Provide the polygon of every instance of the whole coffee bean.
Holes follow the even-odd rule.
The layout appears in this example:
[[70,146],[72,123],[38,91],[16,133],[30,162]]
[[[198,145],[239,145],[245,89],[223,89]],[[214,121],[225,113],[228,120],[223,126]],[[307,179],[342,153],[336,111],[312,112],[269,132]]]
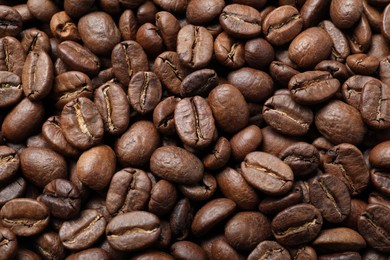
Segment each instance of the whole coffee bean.
[[261,33],[261,19],[260,14],[255,8],[245,5],[235,4],[231,4],[224,7],[219,17],[219,21],[222,27],[226,32],[234,37],[241,38],[253,38]]
[[158,78],[155,73],[151,72],[144,71],[140,71],[133,75],[130,81],[128,88],[128,95],[130,103],[134,110],[141,114],[146,114],[152,112],[153,110],[161,100],[162,92],[162,87],[160,82]]
[[148,121],[141,120],[132,124],[130,128],[116,141],[114,148],[119,161],[122,166],[132,166],[139,167],[144,165],[148,163],[151,157],[153,152],[159,147],[160,143],[160,136],[152,122]]
[[354,195],[358,194],[365,190],[369,182],[369,173],[368,168],[364,161],[363,155],[359,149],[353,145],[349,144],[343,143],[332,148],[328,150],[324,157],[323,165],[325,172],[336,176],[340,178],[347,186],[351,194]]
[[366,129],[361,116],[357,109],[343,102],[337,100],[333,100],[326,105],[320,110],[317,113],[315,117],[315,124],[320,133],[330,141],[335,144],[346,143],[350,143],[356,145],[362,142]]
[[260,144],[262,140],[262,136],[260,128],[254,125],[250,125],[237,133],[231,138],[230,143],[232,154],[236,161],[240,161],[244,160],[244,159],[247,154],[256,150]]
[[328,174],[323,174],[313,179],[310,184],[310,200],[313,205],[320,210],[322,215],[328,222],[333,223],[340,223],[347,217],[350,212],[350,204],[351,198],[347,187],[338,177]]
[[317,254],[315,250],[312,247],[308,246],[300,246],[302,247],[294,248],[289,248],[290,254],[293,259],[300,260],[304,260],[317,259]]
[[67,166],[66,162],[62,156],[55,152],[50,149],[44,148],[40,148],[30,147],[22,150],[22,151],[19,155],[20,157],[21,169],[24,177],[26,178],[35,185],[42,188],[46,186],[50,182],[54,180],[59,178],[66,179],[67,175]]
[[384,9],[383,14],[381,30],[382,35],[387,39],[390,40],[390,28],[389,24],[390,20],[390,8],[387,4],[387,7]]
[[313,68],[316,64],[325,59],[330,55],[332,48],[333,43],[329,35],[326,31],[321,28],[317,27],[312,27],[302,32],[297,36],[294,39],[289,46],[288,51],[289,58],[294,62],[301,68],[308,69]]
[[347,35],[351,51],[353,53],[367,52],[371,45],[372,39],[372,32],[369,23],[364,14],[363,13],[359,21],[351,32]]
[[252,250],[261,242],[265,240],[270,238],[272,234],[271,230],[271,226],[270,222],[267,217],[259,212],[249,211],[247,212],[240,212],[230,219],[225,226],[225,231],[224,233],[228,243],[237,250],[248,251]]
[[216,241],[212,243],[211,250],[211,258],[214,259],[218,260],[227,259],[238,260],[240,256],[239,255],[236,250],[229,245],[225,240],[221,239],[217,239]]
[[176,14],[184,14],[185,12],[189,1],[187,0],[179,0],[174,2],[167,0],[154,0],[154,3],[161,7],[163,10]]
[[193,219],[193,209],[190,202],[188,198],[183,198],[177,202],[174,208],[171,213],[169,222],[173,237],[177,240],[182,240],[186,239],[190,232]]
[[383,169],[379,169],[373,168],[375,169],[371,169],[370,174],[370,178],[371,182],[376,189],[386,196],[390,196],[390,189],[389,187],[390,175],[388,171],[388,170]]
[[63,246],[59,236],[57,232],[49,231],[38,236],[34,242],[33,243],[33,248],[45,259],[64,259],[66,254],[64,246]]
[[365,123],[372,127],[376,129],[385,129],[390,128],[390,100],[388,100],[390,93],[390,85],[385,84],[377,80],[367,81],[362,90],[360,104],[360,112],[362,116]]
[[56,38],[61,41],[67,41],[65,40],[76,41],[80,41],[80,38],[76,24],[74,23],[68,14],[64,11],[63,11],[53,15],[50,22],[50,27],[51,31],[55,38]]
[[128,40],[117,44],[112,50],[111,56],[111,60],[113,69],[115,76],[124,86],[128,86],[131,78],[139,71],[148,71],[149,67],[147,57],[145,52],[142,48],[140,44],[132,40]]
[[185,77],[181,84],[180,95],[183,97],[189,97],[197,95],[203,96],[207,96],[212,89],[218,85],[218,75],[214,70],[210,69],[201,69],[194,72]]
[[295,75],[299,73],[299,71],[298,71],[286,64],[282,62],[278,61],[272,61],[269,67],[269,71],[274,81],[280,84],[285,87],[287,87],[290,79]]
[[179,188],[182,194],[188,198],[194,201],[204,201],[209,199],[213,196],[217,189],[217,182],[215,178],[210,174],[205,174],[203,177],[202,181],[195,185],[180,185]]
[[231,199],[236,203],[239,208],[246,210],[251,210],[255,208],[258,204],[260,199],[253,187],[249,185],[247,181],[243,178],[242,173],[229,167],[225,167],[222,171],[218,173],[216,177],[218,186],[225,197]]
[[301,31],[303,24],[303,20],[300,15],[298,10],[294,7],[289,5],[284,5],[286,6],[281,6],[275,9],[268,14],[262,22],[262,27],[263,33],[268,41],[273,45],[280,46],[286,44],[295,38]]
[[54,77],[53,64],[51,60],[49,55],[43,51],[31,51],[27,56],[23,69],[22,82],[23,90],[26,97],[33,101],[41,100],[47,96],[51,90]]
[[161,251],[148,250],[141,253],[136,254],[130,258],[133,260],[142,260],[153,259],[170,260],[174,260],[174,258],[170,255],[166,253]]
[[37,260],[41,259],[41,257],[36,253],[30,250],[23,248],[19,247],[17,250],[16,255],[16,259]]
[[84,97],[92,99],[92,93],[93,87],[92,87],[90,78],[85,74],[81,72],[77,71],[69,71],[58,75],[55,77],[54,84],[52,91],[52,95],[56,101],[56,107],[61,110],[67,103],[79,97]]
[[45,22],[49,22],[51,18],[55,13],[59,12],[59,9],[55,2],[48,0],[28,0],[27,3],[28,8],[34,17],[40,21]]
[[291,259],[289,252],[282,246],[276,242],[274,241],[267,240],[260,242],[256,247],[249,255],[247,259],[250,260],[260,259],[264,258],[268,258],[272,259],[279,260]]
[[20,160],[16,150],[13,149],[7,146],[0,146],[0,183],[5,183],[9,180],[16,176],[18,170],[20,165]]
[[197,236],[202,236],[206,234],[216,226],[227,218],[235,211],[236,207],[236,203],[229,199],[225,198],[216,199],[212,200],[207,203],[201,208],[197,212],[194,217],[191,228],[193,234]]
[[176,131],[183,143],[190,146],[194,148],[204,148],[210,145],[213,140],[214,135],[216,130],[213,115],[210,107],[205,99],[199,96],[197,96],[190,98],[185,98],[178,102],[174,112],[174,116]]
[[222,0],[214,0],[210,1],[206,0],[202,0],[200,1],[189,1],[186,11],[186,17],[191,24],[200,25],[210,22],[219,16],[226,3]]
[[148,202],[150,194],[152,188],[152,184],[148,176],[143,170],[131,168],[125,168],[120,171],[115,173],[112,178],[106,197],[106,207],[108,212],[112,215],[122,214],[131,211],[142,210]]
[[176,203],[177,199],[177,191],[174,185],[167,181],[162,179],[156,183],[153,187],[150,192],[150,200],[148,206],[150,212],[160,216],[168,213],[172,210]]
[[374,73],[378,69],[379,65],[379,61],[377,58],[362,53],[358,53],[358,54],[349,55],[346,60],[347,65],[355,74],[366,75],[370,75]]
[[348,71],[347,66],[340,62],[335,60],[324,60],[316,65],[315,70],[326,71],[330,72],[333,77],[337,79],[341,82],[343,82],[349,78],[350,74],[349,69]]
[[[249,40],[245,43],[244,56],[245,62],[251,67],[257,69],[263,69],[269,65],[273,60],[275,55],[273,47],[269,42],[264,39],[260,38],[255,38],[250,40]],[[216,49],[215,47],[214,45],[214,49]]]
[[370,151],[369,155],[369,159],[370,165],[373,167],[390,169],[389,159],[390,155],[389,153],[390,141],[384,141],[386,142],[382,142],[377,145]]
[[366,83],[372,80],[378,80],[375,78],[370,76],[354,75],[350,77],[343,83],[341,90],[342,95],[344,100],[350,105],[358,109],[360,108],[361,97],[361,93],[363,88]]
[[272,231],[276,239],[280,244],[288,246],[293,246],[309,242],[315,238],[319,233],[323,224],[323,220],[320,211],[315,207],[309,204],[299,204],[290,207],[282,211],[275,216],[272,221]]
[[22,18],[22,22],[24,23],[33,22],[35,19],[29,10],[27,4],[17,4],[19,5],[14,5],[13,8],[20,14]]
[[88,0],[81,2],[77,2],[77,0],[64,0],[64,9],[68,15],[72,17],[73,18],[79,18],[90,11],[92,6],[93,6],[94,1],[92,0]]
[[360,216],[365,210],[366,209],[368,205],[365,201],[358,199],[351,199],[351,208],[350,213],[346,219],[342,222],[342,226],[344,226],[352,229],[357,231],[358,230],[357,223]]
[[389,74],[390,68],[390,56],[387,56],[387,57],[380,61],[379,70],[378,68],[379,77],[382,82],[386,84],[390,84],[390,78]]
[[15,235],[20,236],[32,236],[37,234],[41,232],[48,226],[49,222],[49,218],[50,214],[48,208],[44,204],[33,199],[23,198],[17,198],[9,201],[1,208],[0,212],[0,216],[1,222],[3,227],[9,228]]
[[266,73],[262,71],[251,68],[246,67],[230,72],[227,77],[229,83],[238,88],[247,101],[254,102],[262,102],[271,96],[274,90],[273,85],[273,81],[271,77]]
[[[90,50],[97,55],[109,55],[114,46],[120,42],[120,32],[111,16],[106,13],[95,11],[87,14],[80,18],[77,26],[82,40],[86,47]],[[102,25],[97,27],[96,24]]]
[[3,185],[1,185],[0,190],[0,206],[2,206],[7,202],[15,198],[22,197],[25,193],[27,184],[25,180],[21,177],[17,178],[7,182],[7,184]]
[[177,40],[177,35],[180,29],[180,25],[179,22],[176,17],[172,14],[168,12],[164,11],[159,11],[161,12],[156,13],[155,18],[156,27],[157,27],[167,50],[171,51],[175,51],[176,50]]
[[158,10],[157,9],[156,5],[151,1],[144,1],[144,3],[139,6],[137,12],[137,18],[140,24],[144,24],[150,22],[148,23],[153,23],[155,20],[155,16]]
[[333,46],[331,54],[331,58],[334,60],[341,62],[345,62],[345,60],[350,53],[350,50],[347,38],[339,28],[337,28],[335,24],[328,20],[323,20],[319,25],[320,27],[326,31],[329,35],[333,43]]
[[247,125],[249,118],[249,113],[248,106],[243,96],[237,88],[232,85],[228,84],[222,84],[213,89],[209,94],[208,99],[209,104],[213,113],[215,120],[218,126],[224,131],[231,134],[235,133]]
[[0,38],[0,69],[3,71],[7,71],[17,74],[21,79],[22,75],[23,67],[26,57],[26,54],[21,43],[15,38],[10,36],[5,36],[7,37]]
[[293,173],[290,167],[274,155],[262,152],[252,152],[247,154],[244,160],[241,164],[241,168],[243,172],[243,176],[252,186],[261,191],[269,195],[282,195],[287,193],[291,189],[294,178]]
[[213,51],[213,38],[206,28],[201,26],[187,25],[182,27],[178,33],[177,40],[177,53],[181,62],[185,65],[193,69],[198,69],[206,67],[210,61],[212,57]]
[[17,36],[22,30],[23,23],[22,18],[22,16],[13,8],[9,6],[3,5],[0,8],[0,14],[1,12],[0,19],[1,23],[0,28],[0,38],[7,36]]
[[224,137],[220,137],[216,142],[214,146],[210,151],[209,154],[205,155],[202,160],[203,164],[206,169],[215,170],[223,167],[226,165],[230,158],[231,152],[231,146],[229,141]]
[[94,259],[109,260],[110,258],[108,254],[105,250],[98,248],[88,248],[90,249],[83,250],[72,254],[67,257],[66,260],[73,260],[90,259]]
[[2,97],[0,100],[0,108],[4,108],[13,106],[21,100],[23,95],[22,84],[21,80],[19,76],[11,72],[5,71],[0,71],[0,94]]
[[303,135],[307,133],[311,124],[313,120],[313,114],[311,110],[307,107],[301,105],[297,103],[292,99],[290,95],[275,95],[267,100],[264,104],[263,109],[262,115],[264,120],[273,128],[277,131],[287,135]]
[[45,51],[43,52],[49,53],[51,50],[50,40],[48,35],[44,32],[40,30],[34,28],[30,29],[27,29],[24,33],[22,38],[21,43],[26,54],[32,51]]
[[98,57],[92,52],[87,48],[74,41],[64,41],[58,45],[57,53],[59,58],[72,70],[79,71],[85,73],[90,76],[93,76],[97,74],[100,68],[100,61]]
[[125,132],[129,124],[130,118],[130,108],[129,104],[128,99],[125,92],[120,85],[112,82],[107,82],[94,91],[94,101],[99,112],[102,117],[105,131],[110,134],[117,135]]
[[85,205],[85,209],[89,209],[96,210],[107,222],[111,220],[112,218],[107,209],[105,205],[105,201],[104,198],[100,197],[95,197],[88,201],[89,202]]
[[148,55],[152,57],[155,57],[160,54],[163,50],[164,45],[163,44],[163,40],[161,36],[158,32],[158,28],[153,24],[149,22],[149,23],[142,24],[139,28],[136,34],[136,40],[143,48]]
[[118,250],[131,252],[132,251],[148,248],[156,242],[161,232],[160,221],[154,214],[143,211],[133,211],[127,213],[121,214],[113,218],[108,224],[106,230],[106,235],[108,240],[112,247]]
[[384,59],[386,56],[390,55],[390,49],[388,46],[387,41],[383,35],[379,34],[374,34],[373,36],[372,34],[372,39],[370,48],[367,54],[375,57],[379,59],[380,60]]
[[321,260],[328,260],[343,259],[358,260],[362,259],[361,255],[357,252],[352,252],[348,251],[348,252],[337,253],[329,254],[323,254],[318,256],[318,259]]
[[0,227],[0,254],[2,259],[11,259],[15,257],[18,249],[18,242],[16,237],[14,233],[9,229],[4,227]]
[[64,179],[55,179],[46,185],[43,191],[43,194],[38,197],[37,200],[43,203],[48,207],[51,214],[54,217],[62,219],[70,219],[74,217],[79,213],[81,204],[80,193],[76,186],[71,182]]
[[214,53],[216,58],[218,62],[227,67],[233,69],[235,69],[243,66],[245,62],[244,55],[245,55],[244,44],[231,36],[225,32],[221,32],[215,39],[214,44]]
[[102,119],[96,106],[92,101],[87,98],[83,97],[78,97],[65,105],[61,113],[61,118],[60,120],[63,131],[65,137],[71,145],[81,150],[85,150],[101,142],[104,134],[104,127]]
[[[108,186],[112,177],[115,172],[116,164],[116,157],[114,152],[109,146],[105,145],[101,145],[92,148],[88,150],[81,154],[77,162],[77,176],[81,182],[90,188],[94,190],[102,190]],[[100,162],[104,161],[104,164],[100,163]]]
[[359,19],[363,11],[363,1],[359,0],[358,1],[346,0],[332,0],[330,6],[330,16],[334,24],[338,27],[342,29],[347,29],[352,27]]
[[329,8],[329,1],[317,0],[310,0],[306,1],[303,1],[300,12],[300,14],[303,20],[304,26],[304,28],[315,26],[323,19]]
[[181,259],[186,260],[195,259],[204,260],[208,259],[205,251],[198,245],[192,242],[188,241],[181,241],[174,243],[171,247],[171,255],[176,259]]
[[97,211],[93,209],[86,209],[80,212],[79,217],[68,221],[65,221],[62,225],[59,231],[59,235],[63,245],[65,248],[73,250],[79,250],[86,249],[93,245],[104,233],[106,226],[106,221],[104,217]]
[[340,83],[338,79],[333,78],[331,74],[327,71],[305,71],[307,72],[300,73],[293,76],[288,83],[288,87],[291,93],[292,98],[300,104],[307,105],[311,105],[320,103],[325,101],[331,98],[336,94],[340,87]]
[[313,242],[313,245],[316,250],[320,252],[330,252],[351,251],[357,251],[366,247],[366,243],[364,239],[358,232],[348,228],[342,227],[335,228],[327,229],[323,230]]
[[159,132],[165,135],[169,135],[171,136],[175,134],[176,132],[174,117],[174,112],[176,105],[180,100],[180,98],[176,98],[172,96],[169,97],[163,100],[157,105],[153,111],[153,122],[155,126]]
[[125,40],[135,40],[137,29],[138,31],[138,26],[136,16],[132,10],[128,9],[123,11],[119,19],[118,24],[119,29],[121,33],[122,38]]
[[166,146],[157,148],[153,153],[150,159],[150,168],[151,172],[161,178],[174,182],[184,184],[194,184],[202,179],[203,175],[204,168],[202,162],[194,155],[184,149],[179,147],[170,146]]

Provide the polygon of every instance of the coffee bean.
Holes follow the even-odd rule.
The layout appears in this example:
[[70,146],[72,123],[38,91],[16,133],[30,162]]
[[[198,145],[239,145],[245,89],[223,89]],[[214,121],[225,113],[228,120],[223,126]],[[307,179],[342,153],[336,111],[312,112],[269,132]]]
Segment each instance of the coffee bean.
[[212,89],[218,85],[218,77],[217,73],[213,70],[209,69],[202,69],[194,72],[185,77],[181,84],[180,96],[185,97],[189,97],[198,95],[203,96],[207,96]]
[[4,227],[0,227],[0,253],[4,259],[11,259],[16,255],[18,247],[18,244],[17,239],[15,235],[10,229]]
[[0,9],[1,16],[0,17],[1,24],[0,27],[0,38],[7,36],[16,36],[21,32],[23,24],[21,15],[13,8],[9,6],[3,5],[2,5]]
[[237,161],[242,161],[248,153],[255,151],[260,144],[262,140],[262,136],[260,128],[254,125],[250,125],[234,135],[230,141],[230,144],[233,156],[236,160]]
[[363,10],[363,1],[357,0],[359,1],[343,0],[332,0],[330,7],[330,16],[334,24],[338,27],[342,29],[347,29],[353,26],[359,19]]
[[13,149],[7,146],[0,146],[0,183],[4,183],[16,176],[18,170],[20,165],[20,160],[18,155],[16,151]]
[[242,42],[238,41],[234,38],[225,32],[221,32],[215,39],[214,44],[214,53],[218,62],[227,67],[233,69],[235,69],[243,66],[245,62],[245,54],[244,45]]
[[330,72],[332,76],[342,82],[346,81],[349,78],[350,74],[349,70],[348,70],[347,66],[340,62],[335,60],[324,60],[316,65],[315,70],[326,71]]
[[43,233],[36,238],[36,241],[33,242],[33,248],[41,255],[46,257],[47,258],[57,259],[61,259],[65,258],[66,252],[65,254],[65,249],[63,245],[57,232],[49,231],[44,233]]
[[150,212],[160,216],[165,214],[171,211],[175,205],[177,200],[177,191],[174,185],[167,181],[162,179],[156,183],[153,187],[150,192],[150,200],[148,206]]
[[333,43],[333,46],[331,54],[331,58],[334,60],[341,62],[345,62],[345,60],[348,56],[350,53],[350,49],[347,38],[340,29],[335,24],[328,20],[324,20],[318,25],[327,32],[331,39]]
[[180,29],[180,25],[179,22],[175,16],[169,12],[163,11],[161,11],[155,14],[155,23],[160,35],[161,35],[163,42],[167,50],[171,51],[175,51],[176,50],[177,40],[177,35]]
[[108,254],[105,250],[98,248],[91,248],[89,249],[83,250],[76,253],[74,253],[68,256],[66,259],[71,260],[80,260],[84,258],[97,259],[106,260],[110,259]]
[[180,184],[179,189],[185,196],[194,201],[204,201],[209,199],[213,196],[217,189],[217,182],[215,178],[210,174],[205,174],[203,177],[202,181],[194,185],[181,185]]
[[186,239],[190,232],[193,219],[193,213],[194,215],[193,209],[190,202],[188,198],[183,198],[177,202],[171,213],[169,222],[173,237],[177,239],[178,240],[182,240]]
[[52,34],[53,32],[54,37],[61,41],[67,41],[65,40],[76,41],[80,41],[80,38],[76,24],[74,23],[68,14],[64,11],[63,11],[53,15],[50,22],[50,27]]
[[275,82],[277,82],[282,85],[282,86],[287,87],[290,79],[295,75],[299,73],[299,71],[298,71],[286,64],[282,62],[276,61],[272,61],[269,67],[270,73],[270,74]]
[[19,102],[22,98],[23,93],[21,81],[20,77],[12,72],[0,71],[0,93],[2,97],[0,100],[0,108],[4,108],[13,106]]
[[315,26],[324,18],[325,14],[327,14],[329,7],[329,3],[328,1],[318,0],[309,0],[307,1],[301,1],[301,5],[300,14],[303,20],[304,26],[302,27],[306,28],[310,27]]
[[236,250],[229,245],[226,241],[221,239],[217,239],[216,241],[212,243],[211,249],[211,253],[212,259],[220,260],[225,259],[239,259],[240,256],[239,255]]
[[207,0],[203,0],[199,1],[189,1],[186,11],[186,16],[188,20],[191,24],[200,25],[210,22],[219,16],[223,9],[225,5],[225,2],[221,0],[215,0],[211,1]]
[[220,137],[216,142],[214,146],[210,151],[209,154],[205,155],[202,160],[203,164],[206,169],[215,170],[221,168],[226,165],[229,159],[230,159],[231,151],[231,147],[230,142],[224,137]]
[[31,0],[27,2],[27,4],[28,8],[34,17],[39,20],[43,22],[49,22],[51,18],[55,13],[59,12],[59,8],[58,7],[54,2],[47,0]]
[[158,34],[158,29],[154,24],[150,23],[145,23],[140,26],[136,34],[136,40],[143,48],[148,56],[155,57],[160,54],[163,50],[163,40],[159,33]]
[[155,126],[159,132],[165,135],[169,135],[171,136],[175,134],[176,132],[174,117],[174,112],[176,105],[180,100],[180,98],[176,98],[172,96],[161,101],[155,108],[153,112],[153,122]]
[[316,251],[311,247],[309,246],[300,246],[302,247],[293,248],[289,248],[290,254],[293,259],[295,258],[297,260],[305,260],[316,259],[317,257]]
[[273,259],[281,259],[279,260],[286,259],[291,259],[288,251],[282,246],[276,242],[274,241],[265,240],[265,241],[260,242],[253,251],[249,254],[248,259],[249,260],[260,259],[266,257]]
[[295,176],[305,176],[315,171],[320,163],[320,155],[318,151],[314,146],[304,142],[298,142],[289,146],[279,154],[279,158],[288,165],[289,165],[293,172]]
[[339,228],[335,228],[327,229],[323,230],[313,242],[314,248],[321,252],[328,252],[353,251],[357,251],[366,247],[366,243],[363,237],[356,231],[348,228],[341,227]]
[[366,75],[370,75],[374,73],[378,69],[379,65],[379,60],[375,57],[360,53],[358,54],[349,55],[346,60],[348,68],[350,68],[355,74]]
[[13,179],[7,182],[7,184],[1,186],[0,189],[0,206],[2,206],[9,201],[16,198],[22,197],[25,193],[27,185],[26,181],[21,177],[18,178],[14,179]]
[[30,29],[26,30],[22,38],[21,43],[23,47],[25,53],[28,53],[32,51],[38,51],[36,52],[43,51],[49,53],[51,50],[50,40],[48,35],[44,32],[40,30],[32,28],[33,29]]

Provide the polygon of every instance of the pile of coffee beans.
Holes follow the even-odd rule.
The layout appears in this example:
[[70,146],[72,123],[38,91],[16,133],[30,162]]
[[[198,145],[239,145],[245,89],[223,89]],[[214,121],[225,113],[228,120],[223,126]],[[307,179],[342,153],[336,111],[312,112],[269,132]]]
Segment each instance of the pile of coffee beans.
[[390,0],[26,0],[0,0],[0,259],[194,259],[342,260],[387,260],[390,253]]

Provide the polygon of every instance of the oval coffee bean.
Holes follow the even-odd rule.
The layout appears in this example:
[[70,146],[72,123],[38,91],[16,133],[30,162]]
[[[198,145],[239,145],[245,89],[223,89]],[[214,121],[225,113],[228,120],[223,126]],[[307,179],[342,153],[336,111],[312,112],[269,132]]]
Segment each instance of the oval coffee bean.
[[389,154],[390,148],[390,141],[386,141],[376,145],[369,153],[369,161],[371,165],[371,166],[375,167],[380,168],[390,169],[390,162],[389,164],[390,158],[390,152]]
[[175,108],[177,104],[180,100],[180,98],[176,98],[173,96],[169,96],[171,97],[166,98],[159,103],[155,108],[153,112],[153,122],[158,131],[163,134],[171,136],[175,134],[176,132],[174,117],[174,114]]
[[177,35],[180,29],[180,25],[179,22],[175,16],[169,12],[164,11],[160,11],[155,14],[155,21],[156,27],[157,27],[167,50],[172,51],[176,50],[177,40]]
[[353,54],[348,56],[346,62],[347,67],[350,69],[356,74],[365,75],[370,75],[377,71],[380,62],[376,57],[361,53],[357,53],[359,54]]
[[5,36],[7,37],[0,38],[0,67],[1,71],[7,71],[17,74],[21,79],[24,63],[26,58],[26,54],[21,43],[15,38],[10,36]]
[[292,187],[294,179],[293,173],[290,167],[274,155],[262,152],[253,152],[246,155],[244,160],[241,164],[241,168],[243,172],[243,177],[253,186],[257,189],[269,195],[282,195],[287,193]]
[[227,67],[232,69],[236,69],[243,66],[245,62],[245,55],[244,44],[226,33],[227,32],[222,32],[215,38],[214,45],[214,53],[216,58],[218,62]]
[[214,170],[219,169],[225,166],[229,160],[231,155],[231,146],[229,141],[224,137],[220,137],[216,142],[214,146],[210,151],[209,154],[205,155],[202,160],[203,164],[206,169]]
[[262,139],[261,129],[258,127],[254,125],[250,125],[237,133],[231,138],[230,143],[232,154],[236,161],[242,161],[248,153],[255,151],[261,143]]
[[19,157],[17,153],[13,148],[6,146],[0,146],[0,183],[5,183],[9,180],[16,176],[18,170],[20,166],[20,161]]
[[264,259],[268,259],[266,258],[278,260],[291,259],[289,252],[285,248],[275,241],[266,240],[261,242],[256,246],[256,247],[249,255],[247,259],[249,260]]
[[172,210],[176,203],[177,197],[177,191],[174,185],[167,181],[162,179],[155,184],[150,192],[150,200],[148,206],[150,212],[160,216],[166,214]]
[[21,100],[23,95],[22,84],[20,77],[15,74],[11,72],[5,71],[0,71],[0,94],[2,98],[0,100],[0,109],[7,108],[5,107],[10,107],[16,104]]
[[48,208],[44,204],[33,199],[23,198],[17,198],[7,202],[0,210],[0,216],[1,222],[3,227],[9,228],[15,235],[20,236],[32,236],[38,234],[44,230],[48,226],[49,222],[49,218],[50,214]]
[[236,260],[239,259],[239,255],[236,250],[229,245],[225,240],[219,239],[215,239],[217,240],[212,242],[211,251],[210,249],[211,253],[212,259],[218,260],[227,259],[232,259]]
[[191,226],[191,224],[193,220],[193,208],[188,198],[183,198],[177,202],[171,213],[169,222],[170,228],[172,232],[173,237],[177,240],[183,240],[187,238],[190,232]]
[[201,180],[203,176],[204,168],[202,162],[194,155],[184,149],[179,147],[169,146],[164,146],[166,147],[161,147],[155,150],[152,155],[150,161],[150,169],[152,173],[163,179],[174,182],[184,184],[194,184]]
[[1,226],[0,231],[0,254],[3,258],[4,259],[12,259],[17,254],[18,248],[18,244],[16,236],[10,229]]
[[330,6],[330,16],[334,24],[341,29],[347,29],[353,26],[360,18],[363,11],[363,0],[332,0]]
[[155,215],[148,212],[140,211],[133,211],[127,213],[121,214],[113,218],[108,224],[106,228],[106,235],[110,244],[114,249],[124,251],[130,252],[147,248],[154,244],[158,239],[161,232],[160,223],[159,219]]
[[194,185],[180,185],[179,188],[182,194],[193,201],[204,201],[209,199],[213,196],[217,189],[217,182],[215,178],[210,174],[205,174],[203,177],[202,181]]
[[185,97],[190,97],[198,95],[203,96],[207,96],[212,89],[218,85],[218,75],[214,70],[210,69],[202,69],[194,72],[185,77],[181,84],[180,96]]
[[275,237],[278,242],[283,245],[290,246],[295,246],[301,244],[307,243],[313,240],[318,235],[321,230],[323,222],[321,214],[319,210],[313,206],[309,204],[299,204],[290,207],[280,212],[273,218],[272,223],[272,230]]
[[0,188],[0,206],[2,206],[9,201],[16,198],[22,197],[25,193],[27,185],[26,181],[21,177],[20,177],[18,178],[17,178],[7,182],[7,185],[2,185]]
[[91,248],[89,249],[83,250],[76,253],[74,253],[70,255],[65,259],[69,260],[73,260],[90,259],[94,259],[109,260],[110,258],[108,254],[104,249],[96,248]]
[[350,47],[349,49],[348,41],[346,37],[340,29],[335,26],[332,22],[328,20],[324,20],[318,25],[322,28],[328,33],[333,43],[333,46],[331,56],[332,60],[335,60],[341,62],[345,62],[345,60],[350,53]]

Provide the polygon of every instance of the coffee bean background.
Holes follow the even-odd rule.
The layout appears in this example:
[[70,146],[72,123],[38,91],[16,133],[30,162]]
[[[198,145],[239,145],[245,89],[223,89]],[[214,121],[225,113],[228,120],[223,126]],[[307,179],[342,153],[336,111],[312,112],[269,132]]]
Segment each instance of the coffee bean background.
[[45,0],[0,0],[0,259],[215,259],[278,259],[283,260],[390,259],[390,0]]

